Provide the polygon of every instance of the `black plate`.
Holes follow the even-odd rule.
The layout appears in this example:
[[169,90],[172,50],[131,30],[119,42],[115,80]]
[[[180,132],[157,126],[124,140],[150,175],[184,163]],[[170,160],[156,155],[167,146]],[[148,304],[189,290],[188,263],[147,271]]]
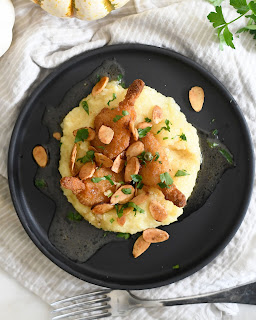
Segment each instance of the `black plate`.
[[[237,104],[221,83],[206,70],[186,57],[171,51],[150,46],[129,44],[105,47],[82,54],[61,65],[46,78],[26,101],[15,126],[10,144],[8,170],[10,188],[14,205],[25,230],[40,250],[57,265],[74,276],[92,283],[113,288],[128,289],[141,289],[159,286],[174,282],[192,274],[203,267],[219,254],[235,234],[246,212],[251,194],[254,168],[253,151],[249,133],[243,116]],[[221,138],[233,154],[236,162],[236,167],[225,172],[219,184],[204,206],[180,222],[172,224],[166,228],[170,234],[170,240],[160,245],[155,245],[138,259],[134,259],[131,255],[133,240],[107,244],[85,263],[77,263],[62,255],[50,242],[47,234],[54,211],[54,205],[33,185],[37,167],[31,155],[31,151],[35,145],[48,143],[49,135],[47,128],[42,125],[41,120],[46,105],[59,106],[66,92],[73,86],[84,79],[105,60],[113,58],[125,69],[126,84],[130,84],[136,78],[142,78],[147,85],[168,96],[172,96],[181,107],[189,122],[208,131],[217,128]],[[205,92],[205,104],[202,112],[196,113],[191,109],[188,99],[188,90],[195,85],[203,87]],[[181,265],[177,271],[171,267],[177,264]],[[213,125],[210,120],[216,119]]]

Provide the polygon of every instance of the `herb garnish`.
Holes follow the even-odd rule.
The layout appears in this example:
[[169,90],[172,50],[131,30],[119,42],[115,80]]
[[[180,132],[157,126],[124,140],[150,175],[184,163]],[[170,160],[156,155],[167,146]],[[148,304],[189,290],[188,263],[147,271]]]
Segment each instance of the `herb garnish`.
[[115,221],[112,217],[110,220],[110,223],[113,223]]
[[36,179],[35,182],[36,187],[43,188],[45,188],[47,185],[44,179]]
[[125,194],[131,194],[132,193],[131,188],[124,188],[120,190]]
[[171,185],[173,184],[173,180],[169,174],[170,173],[166,172],[162,174],[160,174],[160,178],[161,182],[157,184],[162,188],[170,188],[170,184]]
[[84,163],[91,162],[89,161],[93,162],[94,156],[94,151],[92,150],[88,150],[90,151],[87,151],[85,156],[81,158],[78,158],[77,161],[79,161],[84,164]]
[[82,107],[87,113],[89,116],[89,106],[87,101],[82,101],[81,104]]
[[120,74],[117,76],[117,81],[120,82],[121,82],[122,78],[123,80],[123,76],[124,75]]
[[179,264],[175,265],[171,268],[174,269],[179,269],[180,268]]
[[133,182],[138,183],[137,185],[137,189],[142,189],[142,188],[144,184],[142,182],[142,176],[138,174],[133,174],[135,175],[131,175],[132,181],[135,181]]
[[89,135],[89,132],[87,128],[81,128],[83,129],[79,129],[76,134],[75,140],[75,144],[76,143],[80,141],[83,141],[87,139]]
[[214,136],[217,136],[218,135],[218,131],[219,130],[215,129],[212,131],[212,135]]
[[125,116],[129,115],[129,112],[125,110],[123,110],[122,113],[122,115],[116,115],[113,119],[114,122],[116,122]]
[[67,218],[71,221],[79,221],[83,220],[83,216],[82,216],[78,213],[77,212],[73,213],[74,212],[69,212],[67,216]]
[[227,150],[223,149],[219,149],[219,152],[225,157],[228,162],[228,163],[233,164],[233,158],[232,156]]
[[184,141],[188,141],[187,140],[186,136],[183,132],[180,136],[179,134],[180,139]]
[[138,131],[139,138],[142,138],[146,136],[148,132],[152,129],[151,127],[147,127],[143,129],[139,128]]
[[104,149],[105,149],[105,146],[97,146],[97,148]]
[[145,211],[133,202],[127,202],[127,203],[121,206],[120,206],[117,204],[115,204],[115,206],[116,212],[118,217],[121,218],[123,215],[124,208],[125,209],[129,207],[132,207],[134,212],[138,212],[137,211],[141,213],[144,213]]
[[150,123],[152,120],[150,118],[146,117],[145,120],[145,122]]
[[167,140],[169,138],[167,137],[163,137],[163,140]]
[[126,239],[126,240],[130,238],[130,234],[128,233],[117,233],[117,235],[115,235],[119,238],[123,238]]
[[223,15],[221,4],[223,0],[209,0],[212,4],[216,6],[215,8],[215,12],[211,12],[207,17],[209,21],[213,23],[213,27],[216,28],[218,37],[220,42],[220,49],[223,50],[223,44],[235,49],[233,41],[233,34],[229,31],[228,25],[245,16],[248,20],[247,21],[247,25],[243,27],[236,31],[236,34],[239,34],[243,32],[250,32],[256,40],[256,5],[255,1],[250,1],[248,4],[246,0],[230,0],[230,4],[238,12],[239,16],[229,22],[226,21]]
[[100,177],[94,177],[90,180],[95,183],[99,183],[100,181],[107,180],[112,184],[110,185],[114,185],[114,183],[112,179],[111,180],[111,175],[106,175],[108,176]]
[[163,130],[170,132],[170,123],[172,126],[172,124],[167,118],[165,121],[166,126],[164,126],[159,130],[157,131],[157,135],[158,134]]
[[175,175],[175,177],[185,176],[190,175],[186,170],[178,170]]
[[117,98],[115,93],[113,93],[113,97],[111,101],[110,99],[107,103],[108,107],[110,103],[111,102],[113,101]]
[[219,146],[219,144],[215,142],[207,141],[208,144],[210,148],[214,148],[218,146]]
[[157,161],[158,160],[160,156],[159,152],[157,152],[155,153],[155,157],[154,161]]

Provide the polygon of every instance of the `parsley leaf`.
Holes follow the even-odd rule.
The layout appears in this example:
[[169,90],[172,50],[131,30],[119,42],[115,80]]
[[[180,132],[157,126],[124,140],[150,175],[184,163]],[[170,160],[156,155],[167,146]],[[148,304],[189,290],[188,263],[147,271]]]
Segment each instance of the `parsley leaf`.
[[94,177],[90,180],[95,183],[99,183],[100,181],[107,180],[109,181],[111,185],[114,185],[114,183],[112,179],[111,180],[111,175],[106,175],[108,176],[100,177]]
[[78,158],[77,161],[79,161],[84,164],[84,163],[91,162],[89,161],[93,162],[94,156],[94,152],[93,150],[89,150],[87,151],[85,156],[81,158]]
[[152,120],[150,118],[146,117],[145,120],[145,122],[150,123]]
[[164,137],[163,140],[167,140],[168,138],[169,137]]
[[67,218],[71,221],[81,221],[83,220],[83,216],[82,216],[78,213],[77,212],[73,213],[74,212],[69,212],[67,216]]
[[170,132],[170,123],[172,126],[172,124],[167,118],[165,121],[166,126],[164,126],[159,130],[157,131],[157,135],[158,134],[163,130]]
[[249,8],[247,4],[246,0],[230,0],[230,5],[234,7],[236,10],[237,8],[237,13],[242,14],[244,14],[248,12],[249,10]]
[[208,144],[210,148],[214,148],[218,146],[219,146],[219,144],[215,142],[207,141]]
[[110,220],[110,223],[113,223],[115,221],[112,217]]
[[35,182],[36,187],[41,188],[45,188],[47,185],[44,179],[36,179]]
[[160,174],[160,178],[161,182],[157,184],[162,188],[170,188],[170,184],[171,185],[173,184],[173,180],[169,174],[170,173],[166,172],[162,174]]
[[141,189],[142,188],[144,184],[142,182],[142,176],[138,174],[133,174],[135,175],[131,175],[132,181],[135,181],[133,182],[138,183],[137,185],[137,189]]
[[228,163],[233,164],[233,158],[232,156],[227,150],[223,149],[219,149],[219,152],[225,157],[228,162]]
[[117,98],[115,93],[113,93],[113,97],[111,101],[110,99],[107,103],[108,106],[111,104],[109,103],[113,101]]
[[221,4],[224,0],[209,0],[209,2],[215,6],[216,8],[216,6],[220,6]]
[[82,107],[87,113],[89,116],[89,106],[87,101],[82,101],[81,104]]
[[185,176],[190,175],[186,170],[178,170],[175,175],[175,177]]
[[79,129],[76,134],[75,140],[75,144],[76,143],[80,141],[84,141],[88,138],[89,134],[89,132],[87,128],[81,128],[83,129]]
[[223,15],[222,11],[222,7],[220,6],[218,6],[215,8],[216,12],[212,12],[206,17],[210,20],[209,21],[213,23],[213,27],[216,28],[218,27],[226,24],[226,22]]
[[122,78],[123,80],[123,76],[124,75],[120,74],[117,76],[117,81],[120,82],[121,82]]
[[157,152],[155,153],[155,157],[154,161],[157,161],[158,160],[160,156],[159,152]]
[[113,119],[114,122],[116,122],[125,116],[129,115],[129,112],[125,110],[123,110],[122,113],[122,115],[116,115]]
[[120,190],[125,194],[131,194],[132,193],[131,188],[124,188]]
[[151,127],[147,127],[143,129],[139,128],[138,130],[139,138],[142,138],[146,136],[147,134],[151,129]]
[[219,130],[215,129],[212,131],[212,135],[214,136],[217,136],[218,135],[218,131]]
[[171,268],[174,269],[179,269],[180,268],[179,264],[175,265]]
[[144,213],[145,212],[144,209],[141,208],[133,202],[129,202],[127,203],[122,207],[126,207],[124,208],[129,207],[135,208],[134,209],[133,211],[137,212],[135,211],[137,211],[141,213]]
[[184,141],[188,141],[187,140],[186,136],[183,132],[180,136],[179,134],[180,139]]
[[123,238],[126,239],[126,240],[130,238],[130,234],[128,233],[120,233],[122,232],[116,234],[118,235],[115,235],[119,238]]

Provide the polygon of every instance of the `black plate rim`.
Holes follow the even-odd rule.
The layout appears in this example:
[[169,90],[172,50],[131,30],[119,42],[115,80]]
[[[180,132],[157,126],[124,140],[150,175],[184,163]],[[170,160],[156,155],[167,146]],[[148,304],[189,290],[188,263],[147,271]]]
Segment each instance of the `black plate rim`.
[[[221,253],[234,236],[243,220],[249,205],[253,187],[253,180],[255,169],[255,159],[251,135],[247,123],[243,114],[234,98],[221,82],[216,77],[203,67],[196,62],[185,56],[172,50],[144,44],[131,43],[129,44],[119,44],[106,46],[85,52],[73,57],[56,68],[34,89],[32,93],[22,104],[21,111],[16,121],[11,138],[8,153],[8,180],[11,197],[18,217],[23,227],[30,238],[40,251],[49,259],[63,270],[76,277],[84,281],[101,286],[108,287],[114,289],[137,290],[154,288],[169,284],[183,279],[193,274],[207,265]],[[224,95],[232,101],[232,107],[240,119],[241,125],[247,136],[248,154],[248,164],[250,175],[248,178],[247,195],[243,200],[241,207],[242,208],[240,218],[233,226],[223,242],[217,246],[216,250],[195,267],[183,273],[172,278],[172,281],[166,279],[149,283],[142,285],[130,284],[125,285],[109,282],[107,279],[103,280],[94,278],[78,272],[74,270],[58,259],[49,251],[42,244],[27,222],[25,212],[23,212],[22,206],[19,201],[18,193],[15,187],[15,182],[16,178],[12,174],[12,168],[15,162],[15,142],[18,137],[19,129],[25,116],[31,105],[38,95],[51,81],[65,70],[76,64],[81,60],[88,58],[92,55],[102,54],[114,50],[140,50],[153,52],[163,54],[175,59],[180,60],[184,63],[189,65],[196,69],[217,85]]]

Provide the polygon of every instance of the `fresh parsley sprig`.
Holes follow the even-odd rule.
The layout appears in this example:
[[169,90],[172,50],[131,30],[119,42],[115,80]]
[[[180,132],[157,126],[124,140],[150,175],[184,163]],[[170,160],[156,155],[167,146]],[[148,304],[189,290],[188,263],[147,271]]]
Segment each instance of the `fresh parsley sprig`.
[[236,31],[236,34],[239,34],[243,32],[250,32],[256,40],[256,4],[255,0],[251,1],[248,4],[247,0],[230,0],[230,4],[237,12],[240,15],[227,23],[223,15],[221,4],[223,0],[209,0],[215,7],[215,12],[211,12],[207,17],[213,25],[217,32],[218,37],[220,42],[220,49],[223,50],[223,45],[226,45],[234,49],[236,48],[233,42],[234,37],[232,32],[230,31],[228,26],[243,17],[247,18],[247,25],[240,29]]

